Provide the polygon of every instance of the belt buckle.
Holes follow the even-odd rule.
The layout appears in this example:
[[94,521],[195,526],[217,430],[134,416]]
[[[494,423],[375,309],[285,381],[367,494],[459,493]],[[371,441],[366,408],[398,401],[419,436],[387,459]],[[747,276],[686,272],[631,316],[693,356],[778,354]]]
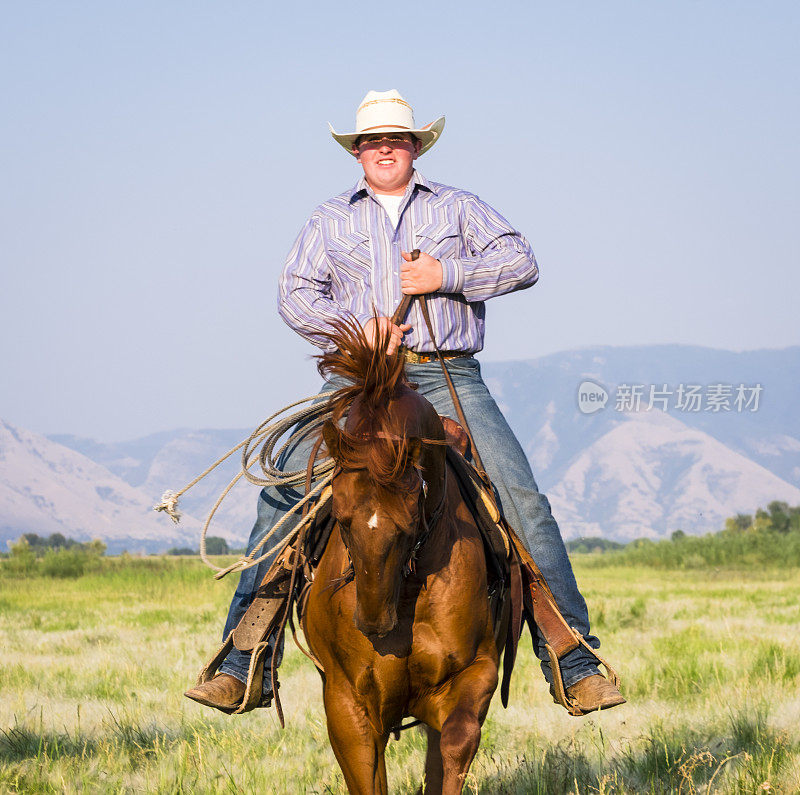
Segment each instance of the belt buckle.
[[[436,353],[418,353],[407,348],[403,347],[403,355],[406,362],[410,364],[423,364],[435,361],[437,357]],[[442,352],[442,359],[446,360],[464,357],[472,355],[471,353],[455,352]]]
[[[426,364],[437,360],[437,353],[419,353],[403,347],[403,352],[405,361],[410,364]],[[442,359],[446,360],[472,355],[468,353],[450,352],[452,353],[442,353]]]

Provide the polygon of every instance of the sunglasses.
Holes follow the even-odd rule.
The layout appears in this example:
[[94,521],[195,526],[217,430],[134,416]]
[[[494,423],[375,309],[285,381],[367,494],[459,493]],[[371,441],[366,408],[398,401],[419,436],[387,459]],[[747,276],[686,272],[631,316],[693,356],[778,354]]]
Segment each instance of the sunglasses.
[[382,136],[378,138],[372,138],[362,141],[358,144],[358,148],[378,148],[384,145],[387,145],[391,147],[399,147],[403,145],[413,145],[413,141],[395,134],[394,136]]

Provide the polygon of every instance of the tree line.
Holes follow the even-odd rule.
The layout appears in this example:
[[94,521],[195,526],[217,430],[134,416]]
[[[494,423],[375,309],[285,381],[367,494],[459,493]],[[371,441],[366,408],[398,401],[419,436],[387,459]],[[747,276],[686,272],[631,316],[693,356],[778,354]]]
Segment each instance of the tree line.
[[[107,546],[103,541],[97,539],[86,542],[67,537],[61,533],[53,533],[48,536],[40,535],[36,533],[24,533],[14,542],[9,544],[9,553],[0,553],[0,557],[5,559],[0,573],[16,575],[38,573],[59,577],[75,577],[99,568],[101,558],[106,554]],[[206,539],[206,550],[208,555],[224,555],[237,553],[245,551],[231,548],[225,538],[210,536]],[[171,556],[199,556],[199,548],[177,547],[168,550],[163,554]]]
[[643,538],[622,544],[597,538],[582,538],[567,543],[568,551],[575,553],[593,553],[588,565],[644,565],[667,568],[698,568],[733,565],[759,565],[800,566],[800,506],[792,506],[782,501],[772,501],[765,508],[760,508],[753,514],[738,513],[726,519],[722,530],[701,536],[690,535],[679,529],[672,533],[670,539],[659,541]]

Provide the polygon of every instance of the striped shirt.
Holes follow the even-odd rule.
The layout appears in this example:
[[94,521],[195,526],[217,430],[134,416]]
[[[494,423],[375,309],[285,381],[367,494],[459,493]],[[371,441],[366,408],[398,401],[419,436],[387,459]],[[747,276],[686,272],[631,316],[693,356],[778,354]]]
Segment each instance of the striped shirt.
[[[401,252],[417,248],[442,262],[443,286],[428,300],[435,339],[442,351],[478,352],[483,346],[486,299],[532,286],[538,279],[538,267],[528,241],[492,208],[471,193],[429,181],[415,170],[400,204],[399,224],[395,227],[364,177],[351,189],[320,205],[312,214],[289,253],[279,286],[279,314],[291,328],[320,348],[328,344],[320,334],[330,330],[330,323],[351,313],[362,325],[374,314],[391,317],[403,297],[400,278]],[[404,338],[404,345],[420,353],[435,350],[416,302],[405,320],[413,326]]]

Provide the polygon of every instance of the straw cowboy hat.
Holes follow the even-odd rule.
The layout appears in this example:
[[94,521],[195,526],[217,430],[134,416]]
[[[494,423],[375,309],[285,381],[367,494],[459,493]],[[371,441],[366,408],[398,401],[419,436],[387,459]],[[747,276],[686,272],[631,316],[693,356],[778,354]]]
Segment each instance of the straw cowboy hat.
[[395,89],[383,92],[369,90],[356,111],[356,132],[338,135],[329,122],[329,128],[334,139],[351,154],[353,145],[359,136],[367,134],[401,132],[412,134],[423,143],[419,155],[430,149],[438,139],[445,125],[445,117],[442,116],[421,128],[415,126],[412,108]]

